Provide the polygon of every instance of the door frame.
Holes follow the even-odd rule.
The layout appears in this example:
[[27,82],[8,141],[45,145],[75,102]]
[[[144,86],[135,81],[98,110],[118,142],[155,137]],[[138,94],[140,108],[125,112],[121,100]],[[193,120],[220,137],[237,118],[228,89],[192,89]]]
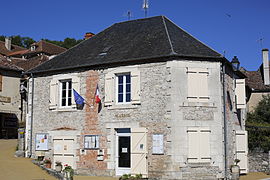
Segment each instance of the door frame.
[[[118,149],[119,145],[119,139],[120,135],[122,137],[130,137],[131,139],[131,133],[129,132],[130,133],[125,133],[117,132],[117,129],[115,129],[116,133],[116,144],[115,159],[115,170],[116,176],[122,176],[124,174],[130,174],[131,172],[131,168],[132,167],[128,168],[119,167],[119,147]],[[131,129],[129,128],[118,128],[121,129]]]

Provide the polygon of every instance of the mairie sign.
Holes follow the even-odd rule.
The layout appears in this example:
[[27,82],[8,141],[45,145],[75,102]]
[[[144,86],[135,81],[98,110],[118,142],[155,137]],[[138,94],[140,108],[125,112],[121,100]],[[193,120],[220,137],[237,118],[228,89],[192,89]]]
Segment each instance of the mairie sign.
[[9,103],[11,103],[11,97],[0,96],[0,102]]

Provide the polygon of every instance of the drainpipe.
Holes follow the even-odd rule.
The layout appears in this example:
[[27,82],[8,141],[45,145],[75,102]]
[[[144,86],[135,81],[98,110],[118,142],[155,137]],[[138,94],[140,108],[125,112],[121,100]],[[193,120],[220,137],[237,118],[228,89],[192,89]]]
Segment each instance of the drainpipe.
[[223,94],[223,107],[224,129],[224,169],[225,177],[224,179],[226,180],[228,175],[227,168],[227,127],[226,110],[226,91],[225,86],[226,88],[225,83],[225,63],[222,63],[222,78]]
[[31,104],[31,123],[30,130],[31,128],[30,139],[30,158],[32,155],[32,148],[33,142],[32,144],[33,136],[33,106],[34,92],[34,77],[32,73],[30,74],[32,75],[30,75],[32,79],[32,89]]

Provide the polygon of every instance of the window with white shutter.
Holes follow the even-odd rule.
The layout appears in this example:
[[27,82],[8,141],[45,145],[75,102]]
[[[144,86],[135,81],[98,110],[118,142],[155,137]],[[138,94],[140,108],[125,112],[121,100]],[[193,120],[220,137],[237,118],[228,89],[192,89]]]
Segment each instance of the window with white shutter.
[[49,109],[51,109],[52,110],[57,108],[57,103],[58,99],[57,101],[58,95],[58,80],[56,79],[52,79],[50,83],[50,96],[49,105]]
[[237,79],[235,80],[236,86],[235,90],[236,100],[236,105],[237,109],[238,109],[246,108],[246,100],[245,85],[245,79]]
[[110,73],[109,73],[105,75],[105,98],[104,105],[106,106],[110,106],[112,105],[114,96],[113,97],[114,93],[114,74]]
[[110,72],[105,75],[105,100],[104,102],[105,106],[121,105],[122,106],[126,104],[140,104],[140,71],[136,68],[128,68],[126,69],[117,69]]
[[50,93],[49,102],[49,109],[52,110],[59,110],[59,108],[65,108],[66,110],[76,108],[76,104],[74,99],[73,90],[74,88],[79,94],[80,92],[80,77],[76,74],[66,74],[62,75],[58,75],[54,76],[50,83],[50,90],[49,95]]
[[164,154],[164,146],[163,141],[164,137],[163,134],[153,134],[153,146],[152,153],[155,154]]
[[189,101],[198,102],[208,102],[209,97],[208,88],[208,69],[206,68],[187,68],[188,94],[187,98]]
[[210,133],[211,131],[207,128],[197,127],[193,127],[188,129],[188,162],[191,163],[209,163],[211,159],[210,154],[210,141],[209,143]]

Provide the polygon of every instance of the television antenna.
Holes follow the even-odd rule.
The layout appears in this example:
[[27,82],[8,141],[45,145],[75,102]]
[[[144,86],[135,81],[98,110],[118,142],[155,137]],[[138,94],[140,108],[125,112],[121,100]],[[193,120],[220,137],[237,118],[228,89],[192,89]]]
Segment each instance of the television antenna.
[[148,0],[144,0],[143,3],[143,8],[145,12],[145,17],[147,17],[147,12],[149,7],[149,3]]
[[263,37],[261,38],[256,41],[260,43],[261,48],[263,48],[263,44],[264,38]]

